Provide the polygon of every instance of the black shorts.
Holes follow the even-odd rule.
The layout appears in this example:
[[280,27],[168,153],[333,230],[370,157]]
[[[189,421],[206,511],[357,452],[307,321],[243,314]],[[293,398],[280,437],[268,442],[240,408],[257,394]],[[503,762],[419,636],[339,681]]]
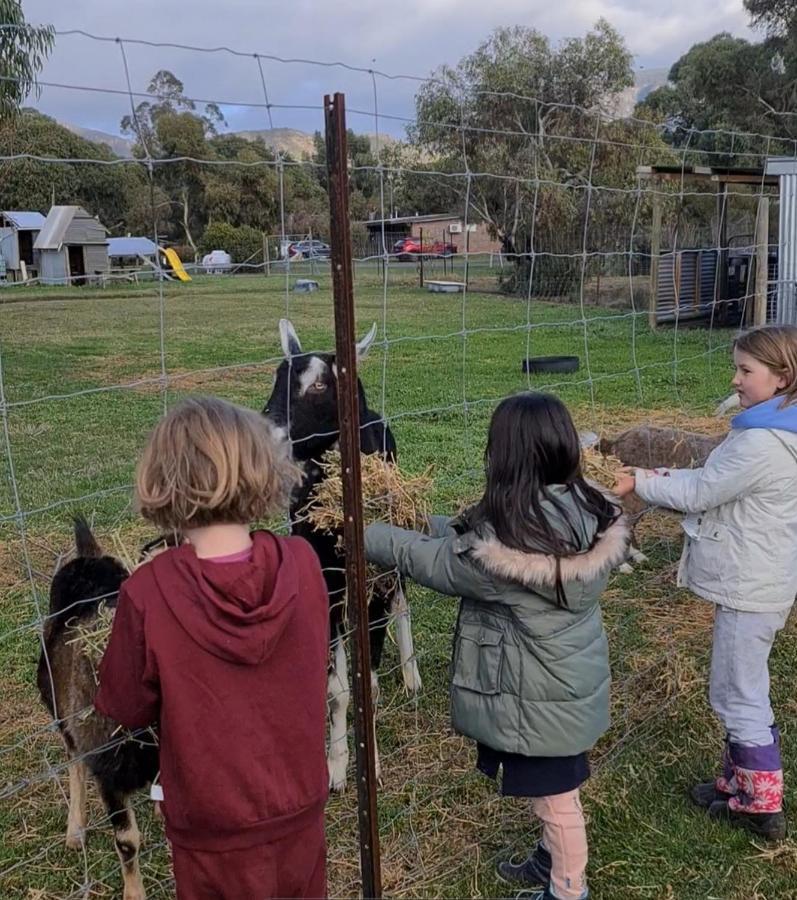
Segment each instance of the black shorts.
[[496,779],[500,768],[502,769],[501,792],[504,796],[537,797],[566,793],[579,787],[590,777],[589,760],[586,752],[572,756],[560,757],[532,757],[495,750],[478,742],[476,768],[491,779]]

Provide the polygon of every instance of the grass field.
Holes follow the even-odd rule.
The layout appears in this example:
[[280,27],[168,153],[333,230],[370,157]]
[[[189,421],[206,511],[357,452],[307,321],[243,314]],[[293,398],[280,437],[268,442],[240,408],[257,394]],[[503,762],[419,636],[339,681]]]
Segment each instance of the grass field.
[[[3,696],[0,726],[0,898],[116,897],[122,880],[100,804],[92,803],[93,829],[85,855],[64,849],[66,776],[62,749],[41,708],[34,687],[38,620],[59,555],[69,549],[69,519],[77,510],[92,516],[107,547],[132,551],[150,533],[130,513],[129,488],[137,452],[165,404],[193,392],[213,393],[258,409],[270,393],[272,374],[279,361],[278,318],[290,315],[306,350],[332,347],[332,308],[328,277],[313,294],[291,294],[282,276],[194,280],[190,285],[165,285],[162,302],[155,284],[100,289],[8,289],[0,295],[0,345],[10,451],[0,447],[0,660]],[[697,429],[723,427],[708,417],[715,402],[728,393],[730,332],[697,328],[648,330],[645,315],[472,292],[467,297],[420,292],[411,272],[392,275],[386,291],[374,271],[360,272],[357,281],[357,315],[361,333],[377,320],[381,333],[361,371],[372,408],[385,410],[396,436],[403,466],[414,473],[433,466],[435,510],[446,512],[477,488],[486,424],[495,401],[526,386],[554,390],[571,406],[580,428],[613,432],[632,422],[682,423]],[[678,523],[661,514],[647,520],[642,541],[652,561],[632,576],[614,576],[604,600],[614,673],[614,725],[594,753],[595,773],[585,790],[591,845],[591,897],[671,899],[797,898],[797,843],[760,848],[743,835],[712,825],[685,800],[685,790],[696,777],[711,774],[722,739],[704,698],[711,610],[674,589],[672,566],[679,553]],[[446,671],[456,602],[412,588],[413,625],[424,689],[417,699],[404,696],[392,643],[383,675],[378,733],[385,775],[380,807],[385,894],[399,897],[489,897],[506,895],[493,876],[495,860],[528,847],[535,835],[524,803],[498,799],[492,786],[472,770],[472,748],[449,731],[446,703]],[[330,876],[333,896],[356,895],[358,882],[354,790],[329,802]],[[797,631],[788,628],[773,655],[774,695],[784,739],[788,797],[795,801],[797,701],[792,687],[797,651]],[[171,897],[167,856],[160,830],[142,797],[138,805],[145,841],[142,865],[149,897]],[[578,354],[583,366],[574,375],[529,378],[521,372],[521,359],[531,355]]]

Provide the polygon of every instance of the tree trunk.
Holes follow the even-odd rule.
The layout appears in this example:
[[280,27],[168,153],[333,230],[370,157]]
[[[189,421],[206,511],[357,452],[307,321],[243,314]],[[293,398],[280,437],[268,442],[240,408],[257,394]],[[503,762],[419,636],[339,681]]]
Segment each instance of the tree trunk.
[[194,254],[194,261],[196,261],[198,254],[197,247],[192,237],[189,225],[189,211],[188,192],[187,188],[183,188],[182,195],[183,217],[183,225],[187,241],[191,247]]

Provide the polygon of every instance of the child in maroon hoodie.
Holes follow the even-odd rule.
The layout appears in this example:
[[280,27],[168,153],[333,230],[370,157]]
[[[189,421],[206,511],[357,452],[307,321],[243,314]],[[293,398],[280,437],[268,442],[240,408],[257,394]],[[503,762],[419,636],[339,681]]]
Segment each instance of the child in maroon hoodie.
[[325,756],[328,597],[317,556],[303,539],[250,530],[250,523],[285,508],[301,474],[257,414],[214,398],[188,399],[169,412],[154,429],[137,470],[137,502],[142,515],[162,528],[179,531],[186,542],[141,566],[122,586],[109,645],[101,664],[95,706],[101,713],[132,729],[158,724],[165,824],[171,845],[178,900],[263,900],[275,897],[326,897],[324,815],[328,779]]

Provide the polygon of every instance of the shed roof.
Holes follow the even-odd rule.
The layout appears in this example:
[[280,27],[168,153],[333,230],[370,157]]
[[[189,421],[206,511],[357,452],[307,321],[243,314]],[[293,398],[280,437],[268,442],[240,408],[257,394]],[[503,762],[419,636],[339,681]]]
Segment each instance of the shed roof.
[[412,216],[402,216],[382,219],[378,218],[371,219],[362,223],[369,227],[374,227],[381,226],[383,222],[387,225],[392,223],[397,224],[404,224],[421,223],[439,221],[459,221],[463,217],[458,214],[442,213],[437,214],[428,214]]
[[34,211],[15,211],[3,210],[2,215],[6,217],[19,230],[40,230],[43,226],[45,222],[45,218],[40,212]]
[[34,244],[34,250],[59,250],[64,240],[66,233],[75,217],[93,219],[84,209],[78,206],[53,206],[50,210],[41,231]]
[[150,239],[146,237],[117,237],[119,238],[108,238],[108,256],[113,257],[154,256],[157,252],[157,245]]
[[723,184],[733,183],[757,186],[778,184],[778,178],[767,170],[757,167],[734,167],[671,165],[638,165],[637,170],[638,177],[657,177],[663,180],[673,180],[690,179],[707,181]]

